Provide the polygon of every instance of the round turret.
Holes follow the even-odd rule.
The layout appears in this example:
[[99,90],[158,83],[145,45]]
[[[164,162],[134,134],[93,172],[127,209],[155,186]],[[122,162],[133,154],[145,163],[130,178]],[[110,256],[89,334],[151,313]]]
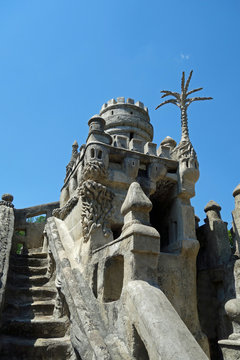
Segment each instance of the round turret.
[[104,127],[105,123],[104,119],[98,115],[94,115],[88,122],[89,128],[91,129],[89,129],[90,131],[95,130],[102,132],[104,131]]
[[149,119],[148,110],[143,103],[139,102],[134,102],[134,100],[128,98],[125,103],[125,98],[120,97],[116,99],[118,100],[112,99],[103,105],[100,112],[100,116],[105,119],[105,131],[111,135],[120,135],[127,136],[130,140],[134,138],[137,139],[143,140],[147,142],[151,142],[153,138],[153,128],[151,124]]

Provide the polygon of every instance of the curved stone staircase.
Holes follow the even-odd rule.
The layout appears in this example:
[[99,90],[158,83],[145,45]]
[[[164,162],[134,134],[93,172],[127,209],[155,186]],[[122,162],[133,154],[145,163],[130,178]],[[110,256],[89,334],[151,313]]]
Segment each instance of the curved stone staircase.
[[4,310],[2,314],[0,344],[0,359],[17,360],[53,360],[70,359],[72,352],[72,348],[69,336],[67,335],[69,324],[68,317],[56,318],[53,315],[56,293],[54,281],[50,281],[46,275],[47,271],[47,254],[38,251],[33,253],[20,255],[11,255],[9,272],[8,277]]

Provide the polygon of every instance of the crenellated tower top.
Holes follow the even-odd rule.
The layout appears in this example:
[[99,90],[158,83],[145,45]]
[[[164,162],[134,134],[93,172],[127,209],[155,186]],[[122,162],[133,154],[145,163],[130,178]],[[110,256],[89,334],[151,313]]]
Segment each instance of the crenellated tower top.
[[110,100],[101,107],[100,116],[103,117],[106,123],[105,126],[105,131],[111,135],[120,135],[127,136],[130,140],[134,138],[136,139],[143,140],[147,142],[151,142],[153,138],[153,128],[150,122],[147,106],[146,108],[143,103],[139,101],[135,102],[133,99],[129,98],[125,101],[125,97],[118,97],[117,100],[113,99]]

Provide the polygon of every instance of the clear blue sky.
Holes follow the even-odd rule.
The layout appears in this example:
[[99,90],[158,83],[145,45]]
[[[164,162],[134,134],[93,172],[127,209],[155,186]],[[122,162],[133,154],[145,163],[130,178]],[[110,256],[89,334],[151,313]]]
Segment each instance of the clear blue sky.
[[222,218],[231,223],[231,214],[234,204],[232,191],[240,181],[239,151],[240,122],[239,117],[240,49],[239,43],[240,27],[240,0],[164,1],[160,0],[144,1],[127,0],[115,1],[44,0],[38,1],[1,0],[0,5],[0,70],[1,174],[0,183],[1,193],[9,192],[13,194],[15,207],[20,208],[58,200],[65,173],[65,167],[70,159],[72,142],[76,139],[80,145],[85,142],[88,131],[87,121],[93,115],[99,112],[102,104],[111,98],[121,96],[130,97],[144,102],[149,109],[151,120],[155,130],[154,141],[158,144],[168,135],[179,142],[181,133],[180,124],[180,114],[177,108],[171,105],[155,110],[160,101],[160,90],[165,89],[180,91],[181,72],[194,70],[190,88],[205,87],[200,96],[213,96],[213,101],[193,103],[189,109],[190,138],[197,153],[200,165],[200,178],[196,186],[196,196],[192,201],[198,216],[203,220],[204,216],[203,208],[211,198],[222,206]]

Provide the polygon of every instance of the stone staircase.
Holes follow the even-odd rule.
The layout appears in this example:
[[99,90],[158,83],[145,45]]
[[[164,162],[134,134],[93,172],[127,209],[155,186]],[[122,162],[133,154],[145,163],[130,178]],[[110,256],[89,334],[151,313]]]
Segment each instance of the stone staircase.
[[69,336],[67,334],[69,322],[67,317],[55,318],[53,315],[56,293],[54,281],[50,281],[46,275],[47,271],[47,254],[39,251],[21,255],[11,255],[9,272],[6,293],[5,306],[2,315],[0,342],[0,359],[17,360],[53,360],[70,359],[72,352],[72,348]]

